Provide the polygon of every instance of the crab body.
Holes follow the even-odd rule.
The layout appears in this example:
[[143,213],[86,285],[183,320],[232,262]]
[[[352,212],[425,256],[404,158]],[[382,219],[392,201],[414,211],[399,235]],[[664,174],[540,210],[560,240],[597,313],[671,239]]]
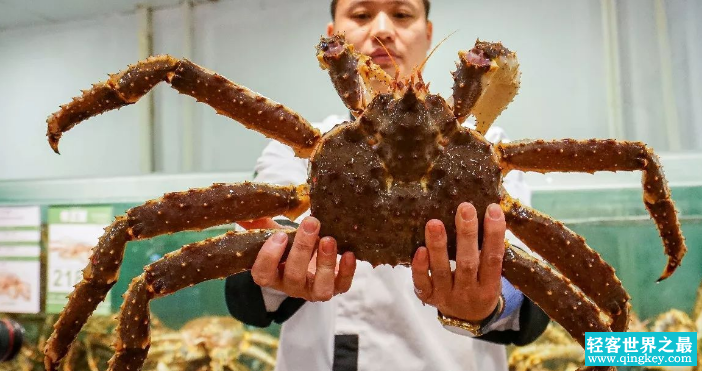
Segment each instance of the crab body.
[[[47,370],[56,370],[84,323],[117,280],[127,242],[187,230],[200,230],[219,225],[281,215],[294,219],[309,209],[321,221],[321,234],[336,238],[340,252],[354,251],[356,258],[378,264],[409,264],[417,248],[424,244],[424,227],[429,219],[440,219],[447,228],[449,257],[456,258],[454,214],[460,202],[472,202],[481,221],[488,204],[498,203],[504,211],[507,228],[539,257],[506,243],[502,274],[583,346],[585,332],[626,331],[629,319],[629,297],[610,265],[578,235],[559,222],[513,199],[502,185],[503,176],[512,170],[551,172],[642,171],[643,199],[659,230],[669,262],[660,278],[665,280],[680,264],[686,250],[671,195],[656,155],[644,143],[609,140],[542,140],[491,144],[483,137],[495,119],[515,96],[520,83],[517,56],[498,43],[476,42],[474,49],[459,52],[452,97],[447,100],[430,93],[421,76],[421,65],[404,80],[390,77],[367,57],[359,54],[340,35],[320,40],[316,57],[354,118],[323,135],[294,111],[191,62],[166,56],[150,57],[96,85],[49,117],[47,136],[55,152],[62,134],[90,116],[132,104],[162,80],[173,88],[213,107],[218,112],[291,147],[297,156],[310,159],[308,184],[281,186],[250,183],[223,184],[167,194],[129,210],[109,225],[93,250],[80,283],[76,285],[46,344],[45,363]],[[141,368],[150,348],[150,301],[207,280],[220,279],[251,269],[261,248],[275,230],[253,230],[226,234],[184,246],[144,268],[144,273],[132,280],[119,313],[114,356],[110,362],[110,370],[133,370]],[[476,117],[476,129],[461,126],[468,115]],[[295,229],[286,229],[290,251]]]
[[310,162],[310,194],[311,212],[321,221],[322,235],[334,236],[341,251],[353,251],[357,259],[368,261],[372,264],[409,264],[417,248],[423,245],[425,223],[431,219],[439,219],[445,224],[449,238],[449,257],[455,258],[455,210],[461,202],[470,201],[480,213],[479,221],[490,203],[499,203],[502,174],[491,144],[475,131],[460,126],[445,100],[437,95],[418,96],[417,92],[411,89],[398,98],[390,94],[377,95],[356,121],[339,125],[324,136]]

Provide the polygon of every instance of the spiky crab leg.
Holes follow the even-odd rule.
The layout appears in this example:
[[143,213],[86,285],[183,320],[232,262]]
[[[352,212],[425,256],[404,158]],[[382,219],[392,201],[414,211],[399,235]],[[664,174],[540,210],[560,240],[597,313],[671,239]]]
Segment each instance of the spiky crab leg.
[[185,230],[199,230],[231,222],[248,220],[261,217],[283,215],[295,218],[309,207],[309,200],[305,186],[275,186],[245,182],[231,185],[217,184],[207,188],[194,189],[184,192],[169,193],[160,198],[128,210],[127,215],[118,217],[106,230],[93,251],[88,265],[83,272],[83,279],[76,286],[54,326],[54,331],[45,346],[45,366],[47,370],[56,370],[60,361],[66,354],[75,338],[89,317],[106,295],[117,280],[127,242]]
[[520,85],[520,75],[518,62],[515,53],[510,51],[500,43],[493,43],[476,41],[474,48],[469,51],[459,51],[459,61],[456,71],[452,73],[454,80],[453,92],[454,116],[462,123],[468,115],[473,114],[477,122],[477,131],[484,135],[497,117],[503,111],[516,95]]
[[585,332],[611,332],[607,319],[596,305],[574,286],[568,278],[555,271],[546,264],[523,251],[506,243],[506,249],[503,261],[503,276],[518,289],[544,310],[547,315],[562,326],[579,343],[584,347]]
[[627,304],[630,298],[622,286],[621,282],[616,276],[613,268],[602,259],[598,253],[586,244],[585,239],[570,230],[561,223],[533,209],[523,205],[505,193],[501,202],[508,229],[533,250],[554,266],[567,277],[588,296],[614,320],[613,331],[625,331],[628,317],[628,308]]
[[[541,308],[552,319],[560,324],[581,346],[585,347],[585,332],[608,332],[612,331],[606,317],[595,303],[594,303],[572,284],[570,280],[554,270],[544,262],[511,245],[506,241],[506,248],[503,263],[503,276]],[[615,371],[616,368],[609,366],[588,366],[579,368],[578,371]]]
[[372,86],[373,82],[377,81],[389,88],[393,85],[394,81],[382,68],[374,63],[369,57],[354,51],[353,45],[346,43],[343,35],[336,35],[331,37],[322,38],[317,47],[317,56],[321,69],[328,70],[332,82],[342,100],[349,110],[356,116],[360,115],[373,97]]
[[276,186],[246,182],[235,184],[214,184],[208,188],[194,189],[182,192],[169,193],[158,199],[149,201],[127,211],[130,230],[134,237],[138,239],[149,238],[164,234],[190,230],[200,230],[214,226],[259,218],[266,216],[284,215],[291,219],[295,219],[309,208],[309,199],[307,185],[296,186]]
[[124,253],[124,247],[130,239],[126,217],[121,216],[105,229],[105,232],[100,238],[98,243],[93,250],[89,263],[83,271],[83,278],[75,287],[73,292],[69,295],[67,304],[62,311],[53,327],[54,330],[46,343],[44,361],[46,370],[56,370],[61,359],[65,357],[77,335],[99,303],[103,301],[109,291],[117,280]]
[[687,250],[670,192],[657,155],[643,143],[611,140],[581,140],[565,139],[554,141],[545,141],[541,140],[526,142],[504,143],[498,145],[497,150],[501,159],[501,165],[505,172],[514,169],[539,172],[582,172],[593,173],[597,171],[642,171],[643,198],[645,205],[656,224],[663,242],[668,259],[667,265],[658,281],[668,278],[680,264]]
[[130,66],[125,70],[110,76],[109,80],[96,84],[90,89],[84,90],[82,96],[75,98],[47,119],[48,126],[47,135],[51,146],[58,154],[58,145],[62,134],[84,120],[96,115],[134,103],[161,81],[169,82],[173,88],[211,106],[220,114],[238,121],[248,128],[258,131],[269,137],[291,146],[299,157],[309,157],[322,134],[299,115],[282,105],[228,80],[222,76],[205,69],[187,60],[180,60],[167,55],[148,58]]
[[[171,294],[179,290],[208,280],[224,278],[243,271],[251,269],[258,252],[264,243],[272,234],[272,230],[256,230],[242,233],[230,232],[218,237],[187,245],[174,252],[167,254],[158,261],[146,267],[144,273],[133,280],[124,296],[124,300],[118,316],[119,324],[116,330],[117,338],[115,345],[116,353],[109,362],[109,370],[139,370],[146,358],[150,345],[150,323],[149,304],[151,300]],[[296,230],[286,229],[288,236],[288,244],[283,259],[287,258]]]

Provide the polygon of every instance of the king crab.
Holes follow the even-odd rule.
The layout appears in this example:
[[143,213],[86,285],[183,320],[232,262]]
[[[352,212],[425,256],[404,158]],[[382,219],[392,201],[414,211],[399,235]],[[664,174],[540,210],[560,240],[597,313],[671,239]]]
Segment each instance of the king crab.
[[[539,259],[507,243],[502,274],[583,345],[585,331],[626,331],[630,299],[613,270],[582,238],[560,223],[510,197],[502,185],[503,176],[512,169],[543,172],[643,171],[644,201],[662,236],[668,263],[660,279],[670,276],[679,264],[686,250],[671,195],[656,155],[642,143],[611,140],[544,140],[491,144],[483,136],[495,119],[514,97],[520,84],[516,55],[498,43],[477,42],[472,50],[459,52],[452,97],[448,102],[438,95],[430,94],[418,66],[407,79],[393,78],[347,43],[341,35],[322,39],[316,50],[321,67],[328,70],[334,87],[354,117],[323,135],[295,112],[191,62],[166,56],[150,57],[97,84],[48,118],[48,140],[56,152],[61,135],[86,118],[133,103],[162,81],[212,107],[218,112],[293,148],[297,156],[310,159],[309,184],[288,187],[253,183],[215,184],[211,187],[171,193],[133,208],[110,224],[94,249],[82,281],[76,287],[60,317],[45,350],[45,367],[54,371],[83,324],[116,281],[126,242],[187,230],[199,230],[221,224],[284,215],[293,219],[309,209],[321,221],[321,234],[336,238],[340,254],[349,251],[372,264],[409,265],[416,249],[424,244],[424,226],[429,219],[440,219],[447,228],[449,257],[455,259],[455,210],[462,201],[474,203],[480,221],[489,203],[500,203],[509,229],[544,260]],[[263,243],[274,231],[255,230],[241,233],[235,231],[186,246],[145,267],[145,272],[131,281],[118,317],[116,352],[109,369],[138,369],[146,358],[150,343],[148,302],[206,280],[219,279],[250,269]],[[477,119],[475,131],[460,125],[471,114]],[[290,250],[295,230],[285,229]],[[387,86],[389,92],[373,91],[378,82]]]

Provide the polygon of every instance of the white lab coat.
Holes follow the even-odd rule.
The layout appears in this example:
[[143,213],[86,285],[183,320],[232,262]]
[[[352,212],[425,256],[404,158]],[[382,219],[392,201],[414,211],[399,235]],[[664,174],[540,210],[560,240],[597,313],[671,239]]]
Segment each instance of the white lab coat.
[[[420,371],[461,371],[508,370],[504,346],[474,339],[448,331],[437,321],[435,308],[421,303],[415,296],[410,268],[379,266],[374,269],[367,263],[359,260],[350,290],[326,302],[306,303],[282,325],[276,371],[332,371],[335,334],[359,334],[358,371],[387,370]],[[273,140],[264,150],[257,163],[255,181],[282,185],[306,183],[308,160],[295,157],[291,148]],[[526,204],[530,204],[530,191],[523,181],[521,172],[511,172],[505,179],[504,184],[509,193]],[[264,301],[269,312],[275,311],[286,297],[283,293],[263,288]],[[492,328],[518,330],[518,309],[512,315],[494,324]],[[324,133],[347,118],[339,116],[330,116],[316,127]],[[485,137],[492,142],[506,141],[504,130],[493,126]],[[508,231],[508,237],[518,243]]]

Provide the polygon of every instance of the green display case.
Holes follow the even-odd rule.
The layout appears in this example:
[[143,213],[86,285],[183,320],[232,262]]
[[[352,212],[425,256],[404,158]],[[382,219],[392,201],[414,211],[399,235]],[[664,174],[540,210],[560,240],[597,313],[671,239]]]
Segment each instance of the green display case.
[[634,312],[642,319],[651,318],[672,308],[691,314],[702,275],[702,186],[673,186],[672,194],[680,214],[680,220],[688,251],[681,265],[671,277],[661,282],[656,282],[667,262],[660,237],[654,223],[643,205],[641,189],[601,189],[535,192],[533,202],[535,207],[563,221],[570,229],[583,236],[591,247],[599,252],[606,261],[614,267],[625,288],[629,292]]

